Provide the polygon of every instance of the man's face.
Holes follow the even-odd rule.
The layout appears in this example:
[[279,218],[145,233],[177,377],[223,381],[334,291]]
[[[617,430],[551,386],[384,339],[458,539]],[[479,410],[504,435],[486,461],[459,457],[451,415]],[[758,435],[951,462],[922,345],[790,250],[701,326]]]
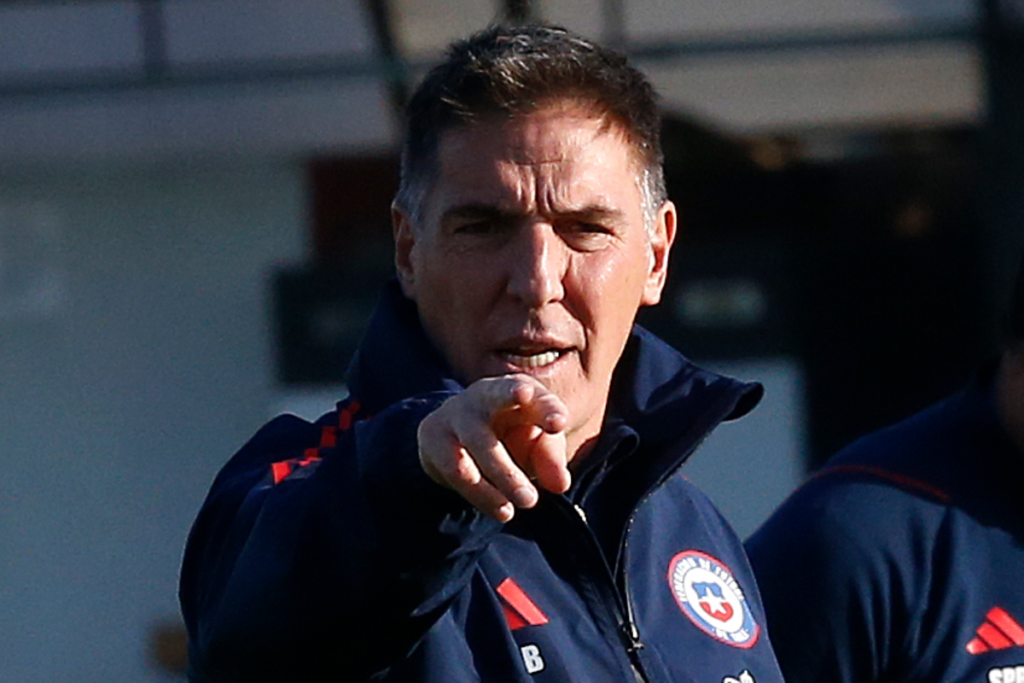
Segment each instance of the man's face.
[[668,254],[675,232],[675,211],[670,202],[662,206],[650,236],[645,227],[636,156],[621,131],[572,104],[558,104],[513,120],[486,120],[444,133],[439,146],[439,172],[424,208],[420,226],[411,226],[403,212],[395,211],[396,263],[405,294],[416,302],[424,328],[462,382],[467,384],[484,377],[515,373],[530,374],[562,398],[570,414],[568,440],[570,455],[601,430],[612,374],[628,338],[638,307],[658,302],[664,284]]

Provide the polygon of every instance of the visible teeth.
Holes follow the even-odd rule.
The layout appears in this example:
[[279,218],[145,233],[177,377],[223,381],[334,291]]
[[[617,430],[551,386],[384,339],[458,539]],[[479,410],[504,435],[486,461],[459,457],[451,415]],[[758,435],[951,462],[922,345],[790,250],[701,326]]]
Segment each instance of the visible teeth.
[[555,350],[529,355],[520,355],[509,353],[504,354],[505,358],[512,364],[520,367],[531,368],[543,367],[556,361],[560,356],[560,352]]

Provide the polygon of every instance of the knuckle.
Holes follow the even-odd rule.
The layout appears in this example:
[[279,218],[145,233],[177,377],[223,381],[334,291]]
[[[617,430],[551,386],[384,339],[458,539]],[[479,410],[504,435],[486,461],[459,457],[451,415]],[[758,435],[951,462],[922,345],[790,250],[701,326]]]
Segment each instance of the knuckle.
[[449,464],[449,471],[451,475],[459,480],[468,482],[475,479],[476,466],[472,459],[466,456],[455,457]]
[[510,377],[510,389],[517,397],[524,392],[531,392],[536,388],[537,382],[530,376],[522,374],[515,374]]
[[442,456],[435,455],[429,458],[430,465],[439,475],[447,481],[451,481],[458,474],[459,470],[457,460],[448,455]]
[[477,458],[489,456],[493,451],[496,445],[496,437],[488,433],[476,430],[465,433],[460,439],[460,442],[468,452]]
[[424,447],[436,442],[437,438],[436,430],[424,420],[417,429],[417,440],[422,452]]
[[494,486],[502,490],[508,490],[521,483],[525,476],[519,467],[513,463],[495,460],[489,463],[483,468],[488,479],[492,482]]

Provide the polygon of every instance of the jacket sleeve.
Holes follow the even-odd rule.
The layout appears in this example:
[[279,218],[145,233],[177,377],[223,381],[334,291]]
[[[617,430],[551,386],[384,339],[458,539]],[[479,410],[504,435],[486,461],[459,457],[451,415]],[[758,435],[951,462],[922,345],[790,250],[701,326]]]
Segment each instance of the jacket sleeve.
[[790,683],[833,681],[840,683],[866,683],[903,680],[911,659],[927,600],[930,548],[940,519],[922,518],[911,499],[884,485],[856,482],[811,482],[786,502],[745,544],[762,594],[771,639],[785,678]]
[[[407,654],[467,582],[475,560],[502,525],[468,507],[457,495],[431,482],[419,466],[415,433],[420,420],[448,397],[440,394],[404,401],[340,434],[334,447],[320,449],[314,458],[308,450],[320,428],[290,416],[270,423],[228,463],[216,480],[190,535],[183,564],[180,595],[190,641],[190,674],[193,681],[360,680],[380,671]],[[290,458],[306,464],[275,484],[274,463]]]

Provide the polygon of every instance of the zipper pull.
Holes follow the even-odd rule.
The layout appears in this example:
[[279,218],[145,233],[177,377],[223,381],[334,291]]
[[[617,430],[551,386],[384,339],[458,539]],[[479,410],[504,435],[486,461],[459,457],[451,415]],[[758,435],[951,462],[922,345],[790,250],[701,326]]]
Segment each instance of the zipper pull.
[[636,624],[630,620],[623,624],[623,629],[628,642],[628,650],[632,653],[645,647],[640,638],[640,634]]
[[588,520],[585,512],[583,508],[577,504],[574,503],[573,506],[575,510],[583,522],[588,525]]
[[650,683],[642,668],[638,652],[645,647],[640,640],[640,634],[635,624],[628,620],[623,626],[624,636],[627,641],[626,648],[636,683]]

